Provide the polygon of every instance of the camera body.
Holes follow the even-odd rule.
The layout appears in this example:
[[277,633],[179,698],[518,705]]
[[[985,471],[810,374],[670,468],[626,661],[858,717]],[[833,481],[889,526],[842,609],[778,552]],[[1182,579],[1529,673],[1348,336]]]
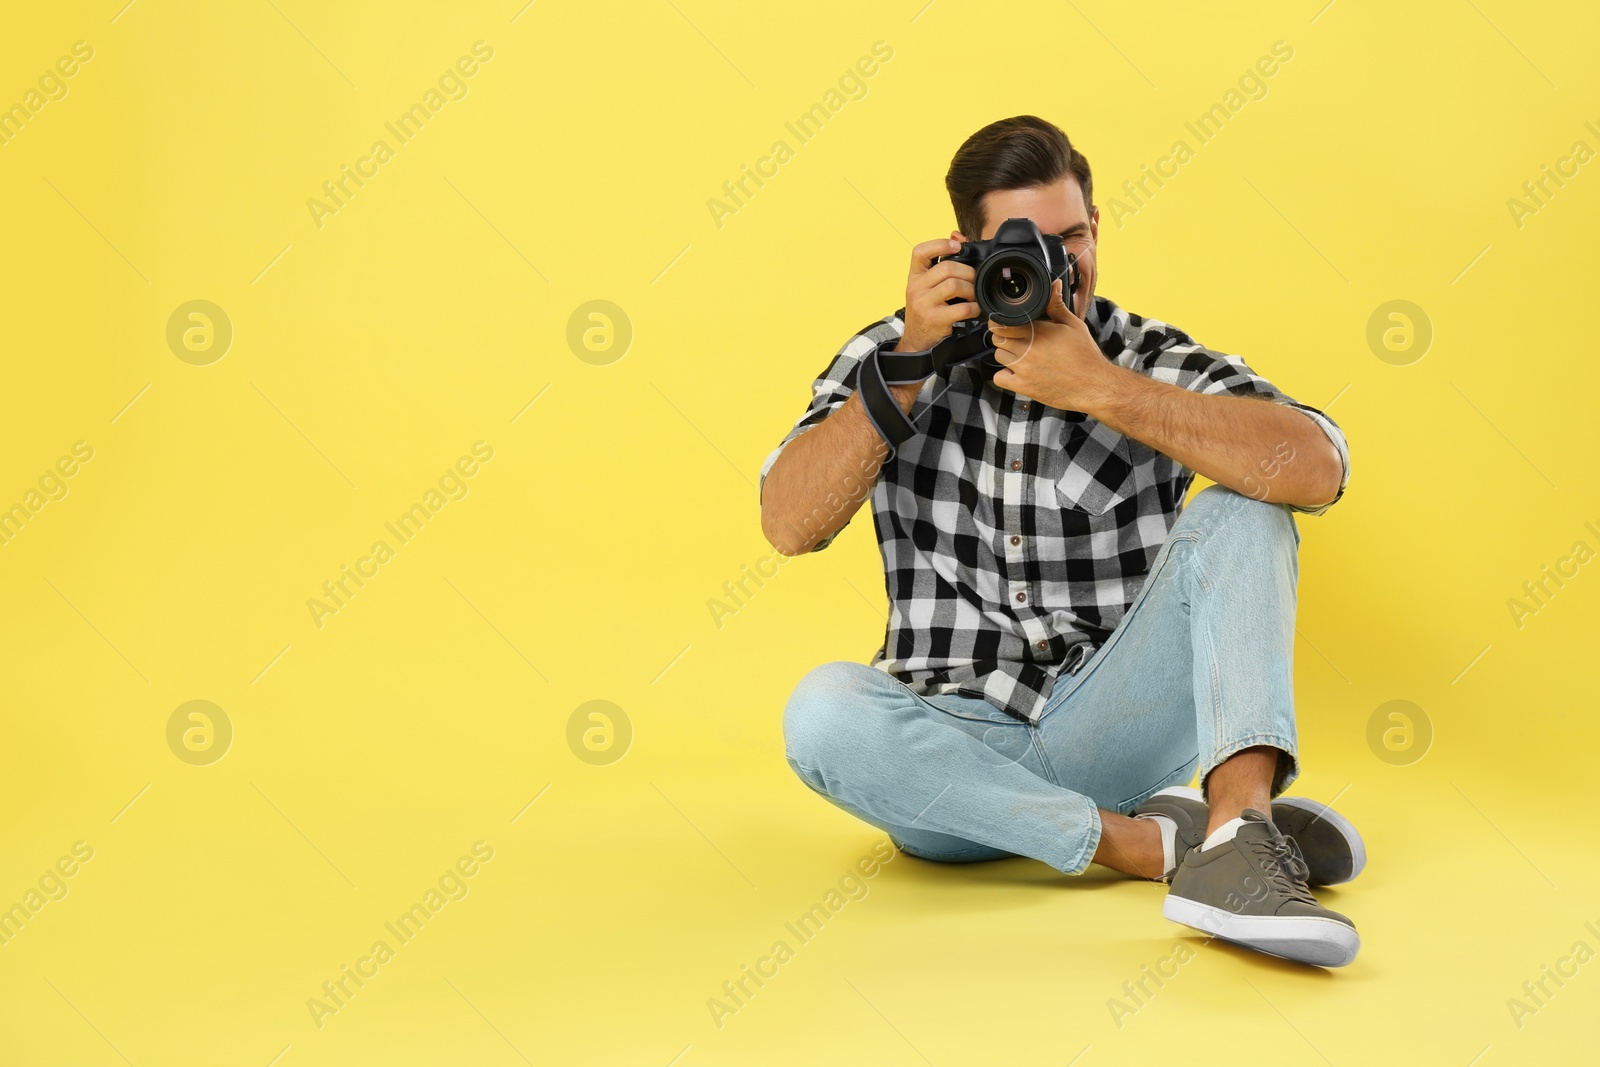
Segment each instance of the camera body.
[[1080,278],[1076,257],[1066,251],[1060,236],[1043,234],[1031,219],[1011,217],[1001,224],[992,239],[966,241],[955,254],[939,257],[937,261],[951,259],[975,267],[975,297],[983,317],[1011,327],[1046,318],[1052,284],[1057,278],[1063,279],[1063,300],[1071,307]]

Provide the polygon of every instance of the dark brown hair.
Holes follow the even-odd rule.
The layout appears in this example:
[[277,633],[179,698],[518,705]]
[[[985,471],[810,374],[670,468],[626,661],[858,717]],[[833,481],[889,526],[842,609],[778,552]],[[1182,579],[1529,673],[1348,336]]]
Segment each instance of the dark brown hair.
[[1071,174],[1081,186],[1086,207],[1093,212],[1091,168],[1086,158],[1073,147],[1065,133],[1052,123],[1028,114],[996,121],[974,133],[960,147],[953,158],[945,180],[960,232],[973,241],[982,237],[984,218],[983,196],[992,191],[1019,189],[1052,184]]

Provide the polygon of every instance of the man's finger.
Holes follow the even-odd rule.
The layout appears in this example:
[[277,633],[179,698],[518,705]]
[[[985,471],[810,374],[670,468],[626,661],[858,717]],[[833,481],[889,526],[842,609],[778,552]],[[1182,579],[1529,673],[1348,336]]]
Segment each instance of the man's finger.
[[931,268],[935,257],[952,254],[960,248],[958,242],[950,239],[942,239],[920,243],[913,248],[911,274],[921,274]]
[[929,297],[941,301],[954,297],[962,297],[970,300],[975,297],[975,291],[973,283],[969,280],[957,277],[950,277],[937,282],[927,291]]
[[981,313],[977,304],[972,302],[964,302],[959,304],[947,305],[939,308],[930,315],[929,320],[943,326],[952,326],[957,322],[977,318]]
[[1062,297],[1063,284],[1062,280],[1058,279],[1053,283],[1051,300],[1047,308],[1047,315],[1051,321],[1061,324],[1070,324],[1076,321],[1076,317],[1071,310],[1065,303]]
[[943,279],[954,278],[960,278],[970,282],[976,280],[976,269],[970,265],[953,260],[947,259],[933,265],[924,273],[935,278]]

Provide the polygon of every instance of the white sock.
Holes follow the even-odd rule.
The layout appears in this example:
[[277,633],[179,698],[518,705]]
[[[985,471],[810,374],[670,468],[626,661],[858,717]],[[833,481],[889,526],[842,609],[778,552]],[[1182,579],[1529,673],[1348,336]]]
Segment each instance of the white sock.
[[1163,873],[1172,871],[1176,864],[1176,824],[1171,818],[1157,814],[1148,814],[1137,817],[1154,820],[1157,824],[1161,835],[1163,855]]
[[1241,817],[1232,819],[1225,823],[1206,838],[1199,848],[1203,851],[1221,843],[1232,840],[1238,828],[1244,824],[1245,820]]

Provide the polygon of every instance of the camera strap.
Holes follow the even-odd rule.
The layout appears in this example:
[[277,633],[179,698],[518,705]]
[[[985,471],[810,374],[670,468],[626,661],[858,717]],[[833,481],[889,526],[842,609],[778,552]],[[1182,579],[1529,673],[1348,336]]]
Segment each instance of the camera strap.
[[974,320],[971,326],[959,327],[929,349],[915,352],[892,352],[899,339],[882,342],[859,366],[857,384],[868,419],[890,447],[889,457],[893,456],[901,445],[919,432],[916,425],[901,408],[889,389],[890,385],[921,382],[931,376],[948,377],[951,371],[960,366],[971,366],[976,372],[981,358],[994,352],[986,324]]

